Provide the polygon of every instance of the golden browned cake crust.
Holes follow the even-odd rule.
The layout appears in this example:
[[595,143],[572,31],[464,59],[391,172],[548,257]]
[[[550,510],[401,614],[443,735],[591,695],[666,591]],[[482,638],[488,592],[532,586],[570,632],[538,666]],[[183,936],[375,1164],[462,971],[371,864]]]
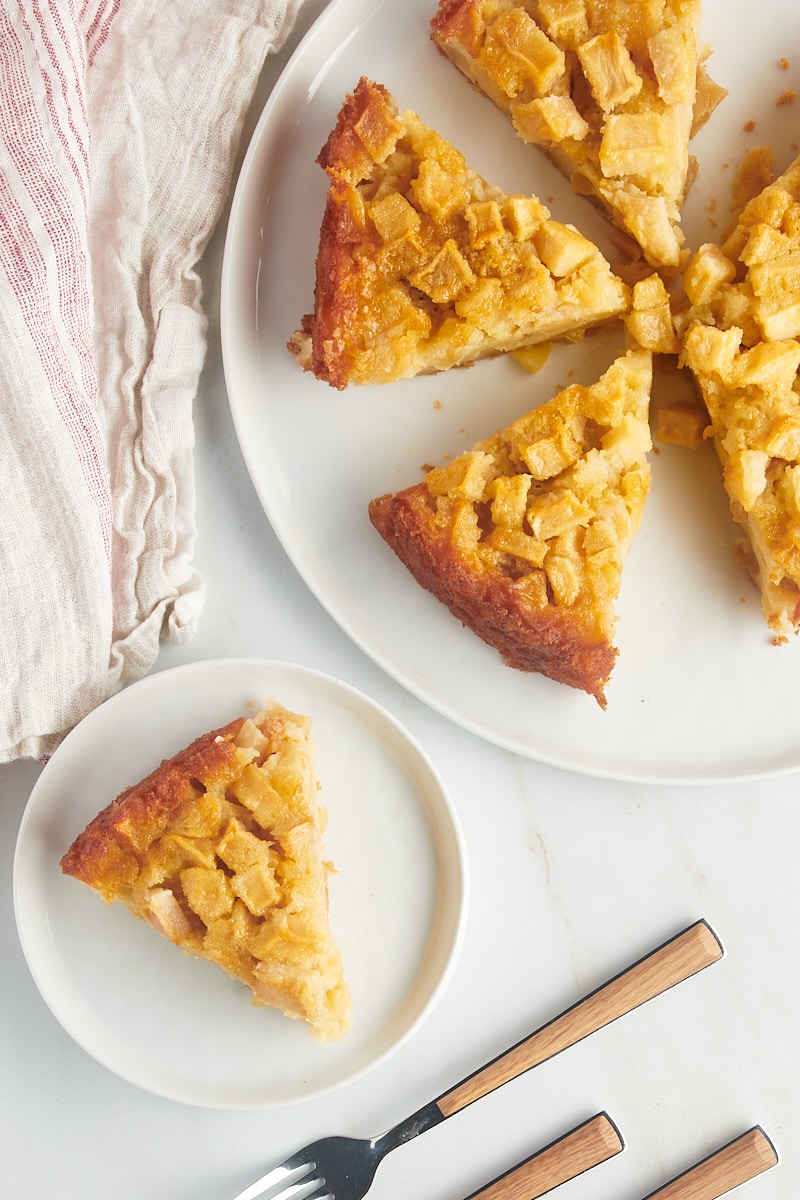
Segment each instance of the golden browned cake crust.
[[62,870],[97,891],[107,902],[120,901],[181,948],[215,963],[248,986],[257,1002],[277,1007],[288,1016],[305,1020],[320,1040],[340,1039],[349,1028],[351,1001],[342,973],[342,961],[328,924],[327,864],[322,857],[321,825],[309,719],[274,704],[251,718],[242,718],[202,736],[117,797],[75,840],[61,860]]
[[432,38],[442,53],[510,118],[520,138],[542,149],[581,194],[591,197],[616,224],[636,241],[651,265],[677,267],[684,238],[680,226],[681,209],[694,167],[688,150],[691,138],[725,93],[706,76],[700,40],[701,0],[466,0],[442,0],[431,24]]
[[617,653],[612,641],[616,620],[614,609],[630,542],[640,522],[651,476],[646,455],[651,447],[648,412],[652,368],[650,352],[636,348],[617,360],[594,386],[573,385],[446,466],[431,470],[422,483],[372,501],[369,511],[372,523],[420,584],[445,604],[466,626],[499,651],[509,666],[538,673],[591,694],[605,708],[605,690]]
[[710,415],[709,436],[713,436],[733,517],[745,533],[739,547],[741,560],[760,590],[765,617],[778,642],[800,629],[800,158],[786,172],[745,206],[730,237],[720,246],[705,243],[690,260],[684,273],[684,287],[691,306],[681,316],[682,362],[692,370]]
[[555,221],[536,197],[509,195],[481,178],[454,147],[410,111],[400,114],[392,96],[380,85],[363,78],[345,102],[319,160],[331,179],[321,230],[317,260],[314,309],[287,345],[304,368],[339,390],[351,383],[387,382],[446,369],[531,344],[580,335],[587,328],[622,314],[628,305],[628,291],[597,248],[572,227]]

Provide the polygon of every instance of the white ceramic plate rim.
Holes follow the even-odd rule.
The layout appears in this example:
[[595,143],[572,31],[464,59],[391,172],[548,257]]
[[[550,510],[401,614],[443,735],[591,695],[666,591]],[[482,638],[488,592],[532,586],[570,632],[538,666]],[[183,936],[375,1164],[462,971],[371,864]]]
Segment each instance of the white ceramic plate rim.
[[[467,911],[468,865],[463,836],[452,802],[433,764],[420,745],[385,709],[350,685],[312,669],[274,660],[245,658],[210,660],[158,672],[118,693],[77,726],[56,751],[34,787],[20,826],[14,861],[13,899],[19,938],[34,981],[55,1018],[85,1051],[118,1076],[148,1091],[187,1104],[218,1109],[264,1109],[308,1100],[355,1080],[397,1051],[429,1016],[450,979],[462,941]],[[91,794],[94,766],[111,729],[119,737],[137,738],[145,710],[157,711],[167,728],[162,741],[169,754],[205,730],[232,720],[245,702],[259,704],[269,695],[312,715],[320,707],[328,728],[314,728],[319,754],[325,741],[347,751],[348,738],[374,756],[363,769],[385,784],[394,813],[407,813],[411,840],[407,853],[418,852],[420,911],[426,919],[397,953],[400,965],[395,976],[365,1014],[356,1000],[353,1026],[343,1044],[318,1046],[302,1023],[289,1021],[271,1010],[252,1008],[245,990],[214,967],[178,952],[115,904],[107,910],[91,892],[63,876],[57,862],[70,840],[102,805],[83,798],[70,813],[61,786],[83,771]],[[269,1031],[256,1026],[265,1062],[280,1054],[285,1077],[275,1082],[268,1073],[237,1084],[233,1057],[230,1083],[222,1083],[230,1064],[214,1062],[220,1077],[209,1083],[200,1066],[183,1070],[160,1060],[167,1050],[156,1021],[141,1034],[135,1053],[126,1046],[126,1032],[92,993],[91,972],[102,970],[100,943],[86,952],[89,971],[70,961],[70,947],[58,943],[65,930],[89,944],[94,933],[106,938],[137,939],[135,953],[139,954],[142,930],[159,976],[141,981],[142,1004],[162,985],[171,988],[197,1026],[196,1037],[214,1036],[202,1023],[208,1014],[186,983],[197,965],[209,990],[208,1005],[225,1004],[227,1037],[235,1020],[250,1021],[252,1012],[270,1022]],[[342,890],[348,887],[345,861],[381,848],[370,840],[381,817],[367,814],[362,801],[352,798],[348,813],[330,813],[325,846],[339,869],[331,884],[331,920],[341,946]],[[214,698],[197,701],[207,724],[183,721],[179,744],[170,738],[170,704],[190,691]],[[384,863],[368,888],[386,891],[372,905],[383,921],[400,899],[392,893],[400,868]],[[367,976],[370,965],[354,962],[361,936],[376,940],[384,931],[370,926],[367,915],[358,938],[349,937],[350,966]],[[344,907],[347,914],[369,910],[365,870]],[[336,754],[337,800],[343,800],[342,772],[356,769],[341,763]],[[360,846],[361,826],[344,818],[362,813],[365,844]],[[147,740],[133,756],[150,763]],[[79,910],[93,927],[79,931]],[[298,1055],[295,1079],[290,1055]],[[369,987],[381,993],[379,977]],[[402,870],[413,880],[405,857]],[[81,905],[64,917],[63,908]],[[319,763],[324,802],[325,780]],[[116,921],[114,934],[106,923]]]
[[[733,531],[710,454],[694,458],[666,446],[653,458],[654,489],[626,571],[617,639],[621,654],[608,689],[608,711],[601,715],[587,698],[534,676],[521,680],[418,588],[398,564],[386,565],[386,551],[362,517],[370,496],[416,481],[420,463],[459,450],[492,430],[473,421],[473,395],[467,397],[466,431],[449,415],[438,421],[452,432],[434,431],[428,409],[444,395],[446,411],[455,390],[518,389],[506,363],[481,364],[457,380],[440,378],[338,396],[286,362],[285,338],[294,326],[270,329],[269,320],[294,321],[310,306],[313,258],[324,187],[312,164],[342,96],[362,72],[378,78],[459,146],[477,168],[512,191],[528,173],[557,216],[577,223],[602,243],[604,227],[554,174],[537,183],[547,165],[522,166],[521,148],[494,113],[423,40],[433,4],[412,0],[401,9],[375,0],[334,0],[295,52],[265,107],[245,159],[232,206],[223,264],[221,306],[223,357],[233,420],[254,486],[281,543],[310,589],[355,643],[411,693],[459,725],[504,748],[561,768],[613,779],[668,784],[740,782],[791,773],[800,767],[800,742],[791,720],[800,646],[772,647],[754,592],[732,560]],[[789,13],[788,0],[772,0],[773,19],[758,23],[762,47],[748,46],[748,93],[744,101],[735,86],[743,65],[722,0],[705,5],[704,30],[713,42],[712,73],[732,94],[694,145],[702,162],[684,222],[692,244],[714,235],[716,195],[747,145],[742,116],[759,115],[781,162],[792,157],[789,106],[779,111],[774,102],[786,80],[779,70],[781,12]],[[386,454],[383,475],[353,452],[340,471],[355,507],[334,512],[353,550],[342,554],[332,521],[317,538],[304,521],[300,492],[327,461],[313,445],[306,475],[293,458],[291,420],[282,409],[297,403],[296,437],[305,438],[317,403],[334,464],[329,482],[338,483],[336,425],[325,410],[338,405],[343,429],[363,429],[362,457]],[[539,375],[543,390],[574,366],[592,380],[614,353],[596,337],[571,359],[560,358]],[[395,446],[373,410],[381,409],[397,443],[406,435],[401,412],[408,412],[413,448]],[[272,265],[278,229],[290,249],[281,268]],[[700,531],[691,506],[699,499],[709,507],[708,527]],[[411,611],[413,631],[398,637],[398,616]],[[656,485],[669,494],[677,519],[655,497]],[[294,286],[285,263],[296,263],[302,282]],[[719,613],[705,598],[722,596]],[[362,585],[371,572],[369,604]]]

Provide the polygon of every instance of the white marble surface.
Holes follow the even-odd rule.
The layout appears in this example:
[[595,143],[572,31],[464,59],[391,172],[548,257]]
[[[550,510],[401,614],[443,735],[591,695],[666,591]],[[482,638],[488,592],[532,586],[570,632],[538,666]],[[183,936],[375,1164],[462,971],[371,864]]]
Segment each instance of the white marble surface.
[[[471,900],[465,941],[451,984],[428,1021],[396,1055],[359,1081],[318,1100],[266,1112],[217,1112],[161,1100],[114,1077],[70,1041],[45,1006],[26,968],[14,926],[11,891],[13,849],[20,817],[41,768],[25,761],[0,768],[0,945],[3,967],[3,1012],[0,1024],[0,1194],[34,1200],[140,1200],[225,1200],[291,1150],[324,1133],[374,1134],[404,1117],[694,919],[707,917],[726,945],[727,957],[706,972],[498,1091],[391,1155],[380,1168],[371,1193],[375,1200],[459,1200],[530,1152],[603,1108],[616,1120],[628,1144],[624,1154],[558,1191],[562,1200],[636,1200],[749,1126],[760,1122],[776,1142],[783,1162],[742,1191],[751,1200],[788,1200],[800,1194],[800,1038],[796,1013],[800,975],[796,935],[800,892],[796,848],[798,777],[737,785],[677,788],[608,782],[550,769],[487,744],[438,716],[400,688],[352,645],[302,583],[270,529],[243,466],[227,406],[219,348],[216,293],[222,244],[220,233],[206,256],[204,271],[212,324],[210,352],[197,405],[199,521],[197,562],[209,585],[204,619],[194,643],[180,650],[165,648],[156,669],[199,659],[242,655],[286,659],[338,676],[383,703],[428,750],[457,804],[470,852]],[[292,44],[325,4],[308,0]],[[265,72],[264,92],[285,60],[286,50]]]

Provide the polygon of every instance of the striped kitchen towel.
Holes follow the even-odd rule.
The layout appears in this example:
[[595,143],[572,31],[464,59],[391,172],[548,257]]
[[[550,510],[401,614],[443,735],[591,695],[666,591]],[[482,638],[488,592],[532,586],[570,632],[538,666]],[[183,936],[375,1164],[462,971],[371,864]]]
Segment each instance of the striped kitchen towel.
[[146,674],[156,659],[161,638],[183,643],[195,632],[204,588],[193,565],[194,509],[192,405],[205,353],[206,329],[196,265],[229,194],[241,130],[266,55],[282,46],[303,0],[0,0],[0,618],[0,762],[20,757],[45,758],[77,722],[121,686]]

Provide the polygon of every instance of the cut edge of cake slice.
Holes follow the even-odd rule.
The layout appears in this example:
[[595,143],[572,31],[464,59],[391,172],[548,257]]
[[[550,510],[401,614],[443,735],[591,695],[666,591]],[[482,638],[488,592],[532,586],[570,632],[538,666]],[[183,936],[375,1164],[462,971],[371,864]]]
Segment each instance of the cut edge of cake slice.
[[317,250],[314,308],[288,342],[288,348],[304,368],[340,391],[350,384],[383,383],[444,370],[537,343],[579,338],[586,329],[617,318],[627,310],[630,294],[599,249],[572,226],[557,222],[536,196],[508,194],[470,168],[463,154],[410,110],[400,113],[394,98],[384,86],[362,77],[341,108],[335,127],[318,158],[330,179]]
[[422,481],[399,492],[375,498],[368,507],[373,525],[420,585],[448,607],[462,623],[499,652],[509,667],[541,674],[591,695],[605,709],[606,690],[617,655],[614,636],[623,565],[643,512],[650,481],[648,454],[651,444],[648,416],[652,375],[652,353],[637,346],[618,358],[593,385],[572,385],[446,465],[430,470]]
[[137,785],[127,788],[88,824],[60,860],[61,869],[93,889],[108,903],[120,902],[183,950],[214,963],[250,989],[255,1003],[277,1008],[287,1016],[307,1022],[318,1041],[341,1040],[351,1024],[351,998],[343,976],[342,958],[329,926],[328,876],[333,866],[324,860],[322,840],[325,815],[319,804],[310,719],[271,701],[263,710],[205,734],[161,764]]
[[692,373],[709,414],[711,430],[732,515],[744,534],[737,547],[739,559],[760,591],[764,617],[778,644],[800,628],[800,158],[745,205],[724,243],[704,243],[690,259],[684,272],[684,288],[689,304],[678,320],[682,342],[681,361]]
[[681,209],[697,167],[688,149],[692,138],[727,93],[710,79],[704,65],[709,52],[700,42],[701,0],[609,0],[601,5],[543,0],[534,5],[523,0],[442,0],[431,22],[431,38],[442,54],[510,119],[521,140],[539,147],[571,183],[576,192],[593,200],[611,221],[634,241],[651,265],[674,270],[682,261],[684,237],[681,227]]

